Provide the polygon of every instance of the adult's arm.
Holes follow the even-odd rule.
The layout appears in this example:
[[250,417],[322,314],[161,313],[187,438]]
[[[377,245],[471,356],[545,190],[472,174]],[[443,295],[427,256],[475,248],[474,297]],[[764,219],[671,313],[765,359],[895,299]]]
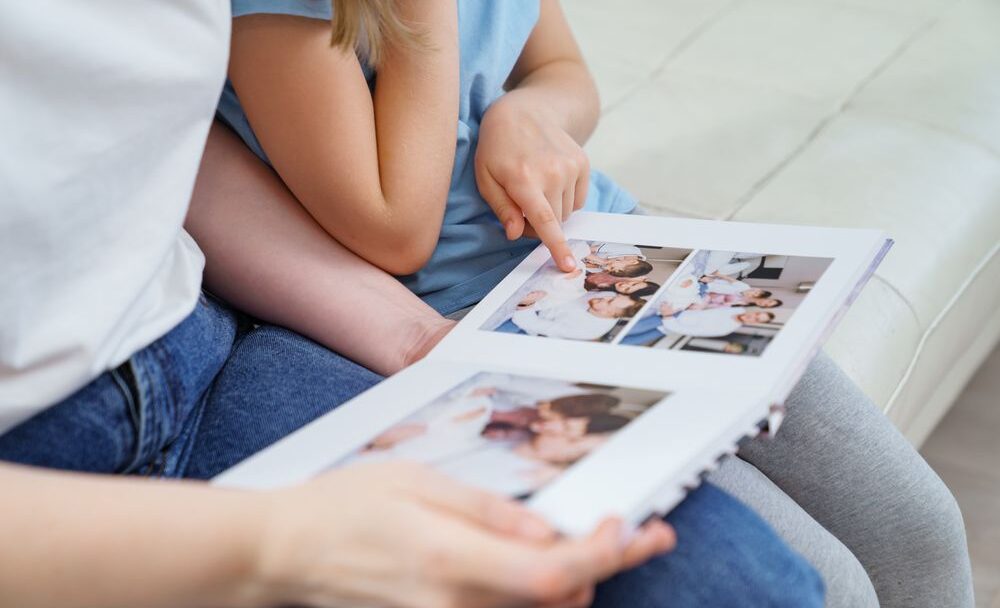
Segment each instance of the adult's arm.
[[0,463],[0,485],[5,489],[0,508],[0,605],[22,607],[143,606],[148,608],[203,605],[236,606],[260,593],[251,582],[255,556],[254,536],[247,533],[260,513],[242,494],[209,490],[208,486],[49,472]]
[[279,178],[226,127],[216,122],[210,132],[185,226],[206,254],[205,284],[208,288],[241,309],[264,320],[292,329],[382,374],[391,374],[422,357],[453,325],[420,300],[393,277],[355,255],[329,236],[295,199]]
[[594,583],[672,547],[673,532],[663,524],[648,525],[626,548],[621,545],[621,528],[609,521],[585,540],[555,540],[546,525],[517,503],[462,486],[428,469],[402,464],[353,467],[330,473],[300,486],[269,492],[227,491],[202,484],[50,472],[0,463],[0,484],[5,491],[0,510],[0,605],[24,608],[123,608],[248,607],[286,605],[331,606],[379,605],[409,607],[434,605],[491,606],[537,605],[548,602],[587,606]]
[[426,263],[437,244],[453,167],[457,133],[459,71],[456,0],[402,0],[396,3],[405,21],[424,34],[424,45],[390,45],[380,67],[373,97],[353,49],[330,48],[330,23],[313,19],[280,15],[250,15],[234,19],[229,75],[255,133],[279,175],[322,228],[354,252],[394,275],[412,274]]

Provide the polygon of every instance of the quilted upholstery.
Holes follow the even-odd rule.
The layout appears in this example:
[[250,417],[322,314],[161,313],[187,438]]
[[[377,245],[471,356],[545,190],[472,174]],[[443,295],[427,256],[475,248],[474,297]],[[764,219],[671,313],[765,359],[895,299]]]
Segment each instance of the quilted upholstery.
[[655,213],[747,221],[884,228],[898,244],[826,348],[915,444],[922,442],[1000,336],[1000,38],[1000,0],[568,0],[564,6],[601,89],[604,117],[588,148],[594,165],[614,176]]

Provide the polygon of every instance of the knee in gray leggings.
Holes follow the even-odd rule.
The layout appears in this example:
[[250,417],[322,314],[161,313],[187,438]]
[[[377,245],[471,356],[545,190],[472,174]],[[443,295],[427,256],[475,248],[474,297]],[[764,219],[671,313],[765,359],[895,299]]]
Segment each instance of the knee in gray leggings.
[[[884,606],[933,606],[944,600],[950,606],[971,608],[973,604],[971,573],[965,528],[962,513],[952,493],[936,474],[928,470],[928,475],[918,482],[908,486],[887,509],[893,512],[890,524],[879,536],[896,547],[892,555],[903,563],[893,563],[884,555],[863,559]],[[857,548],[858,553],[865,553],[867,549]]]

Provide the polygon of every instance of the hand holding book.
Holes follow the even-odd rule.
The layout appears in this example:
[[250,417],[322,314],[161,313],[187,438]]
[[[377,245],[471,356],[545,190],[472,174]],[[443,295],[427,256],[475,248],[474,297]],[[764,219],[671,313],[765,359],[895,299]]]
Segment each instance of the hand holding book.
[[330,472],[305,483],[267,495],[261,528],[264,532],[255,566],[272,586],[270,605],[334,605],[377,602],[389,605],[469,605],[470,589],[482,608],[527,603],[538,604],[587,605],[596,582],[673,548],[675,540],[672,530],[659,520],[649,524],[623,544],[622,521],[607,519],[586,539],[561,539],[543,519],[515,501],[462,485],[446,476],[419,465],[398,462],[351,467]]

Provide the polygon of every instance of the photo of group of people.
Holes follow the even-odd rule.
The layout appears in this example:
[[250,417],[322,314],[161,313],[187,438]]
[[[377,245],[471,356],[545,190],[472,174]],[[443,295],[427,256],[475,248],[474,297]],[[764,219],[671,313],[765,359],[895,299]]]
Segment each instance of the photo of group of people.
[[601,446],[613,435],[665,397],[665,392],[620,388],[506,374],[478,373],[429,403],[376,437],[362,448],[339,462],[337,466],[353,463],[403,459],[424,463],[460,481],[514,498],[527,498],[572,465]]
[[561,272],[550,259],[492,315],[480,329],[491,331],[585,341],[610,342],[636,316],[692,251],[684,249],[574,240],[569,244],[579,264],[578,270],[568,273]]
[[831,263],[830,258],[820,258],[703,250],[695,253],[687,264],[669,282],[621,340],[622,344],[681,350],[755,356],[762,354]]

